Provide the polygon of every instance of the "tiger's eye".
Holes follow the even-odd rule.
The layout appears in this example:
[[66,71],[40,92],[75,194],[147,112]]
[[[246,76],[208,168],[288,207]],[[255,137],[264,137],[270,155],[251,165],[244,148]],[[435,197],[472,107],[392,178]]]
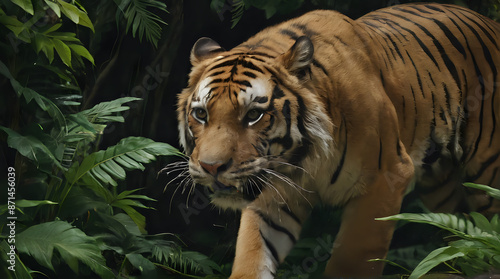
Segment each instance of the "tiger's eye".
[[252,109],[251,111],[250,109],[246,115],[246,120],[247,120],[249,125],[252,125],[258,122],[263,115],[263,112],[259,110],[255,109]]
[[193,111],[193,115],[195,119],[202,123],[204,123],[206,121],[208,114],[206,110],[202,108],[195,108]]

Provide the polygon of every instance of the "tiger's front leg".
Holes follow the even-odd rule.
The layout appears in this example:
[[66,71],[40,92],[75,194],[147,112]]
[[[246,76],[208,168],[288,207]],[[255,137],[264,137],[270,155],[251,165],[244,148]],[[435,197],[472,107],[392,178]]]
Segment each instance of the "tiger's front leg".
[[332,250],[332,254],[325,271],[325,275],[332,277],[346,276],[358,278],[364,278],[382,275],[384,263],[380,261],[369,261],[375,259],[384,259],[387,254],[395,226],[394,222],[376,220],[376,218],[391,216],[399,213],[402,200],[406,191],[407,186],[413,176],[413,165],[408,155],[403,153],[402,161],[391,168],[382,170],[374,181],[367,186],[365,193],[351,200],[345,205],[342,217],[342,222]]
[[304,205],[304,207],[297,207],[292,209],[298,214],[293,213],[290,207],[285,203],[280,205],[275,203],[273,204],[260,200],[250,205],[242,211],[240,226],[236,247],[236,253],[232,270],[231,279],[242,278],[273,278],[278,265],[282,262],[298,239],[302,226],[302,222],[309,214],[311,209],[310,205]]

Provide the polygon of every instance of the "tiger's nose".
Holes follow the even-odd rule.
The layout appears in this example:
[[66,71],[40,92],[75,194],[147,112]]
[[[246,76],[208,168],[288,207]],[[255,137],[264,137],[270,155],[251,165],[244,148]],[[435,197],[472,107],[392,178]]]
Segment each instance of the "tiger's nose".
[[231,159],[227,162],[219,162],[209,163],[201,161],[199,161],[200,166],[202,167],[205,172],[209,173],[213,176],[215,177],[219,174],[225,171],[230,167],[232,163],[232,159]]

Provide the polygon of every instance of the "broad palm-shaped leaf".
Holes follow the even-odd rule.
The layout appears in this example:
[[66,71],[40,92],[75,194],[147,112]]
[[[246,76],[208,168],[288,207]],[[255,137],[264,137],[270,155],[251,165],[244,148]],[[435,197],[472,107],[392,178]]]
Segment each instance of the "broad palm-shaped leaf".
[[106,265],[105,260],[94,238],[88,236],[79,229],[72,226],[68,223],[63,221],[54,221],[32,226],[17,235],[16,240],[17,248],[20,253],[25,253],[35,258],[38,263],[50,269],[54,270],[52,262],[54,255],[54,248],[58,251],[62,259],[69,265],[71,269],[78,273],[78,263],[81,262],[90,267],[96,273],[104,278],[112,278],[113,274]]

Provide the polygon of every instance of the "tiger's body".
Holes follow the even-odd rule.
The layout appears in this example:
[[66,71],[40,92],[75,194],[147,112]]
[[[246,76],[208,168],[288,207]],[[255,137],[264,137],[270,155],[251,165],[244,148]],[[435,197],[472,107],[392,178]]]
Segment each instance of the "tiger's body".
[[322,203],[344,207],[342,221],[326,271],[329,276],[369,276],[381,274],[383,266],[380,262],[368,262],[369,259],[385,257],[391,239],[394,224],[373,219],[399,213],[401,202],[408,189],[414,185],[427,207],[435,211],[492,210],[495,205],[482,193],[467,193],[460,185],[465,181],[500,187],[500,126],[499,74],[496,65],[500,65],[499,24],[462,7],[433,4],[395,6],[375,11],[355,20],[333,11],[315,11],[264,30],[230,51],[226,51],[209,38],[200,39],[193,48],[191,58],[193,66],[188,86],[179,97],[178,109],[181,143],[190,157],[189,170],[194,182],[213,189],[212,203],[224,208],[236,208],[242,211],[232,278],[272,278],[277,266],[285,257],[299,236],[302,224],[315,204]]

